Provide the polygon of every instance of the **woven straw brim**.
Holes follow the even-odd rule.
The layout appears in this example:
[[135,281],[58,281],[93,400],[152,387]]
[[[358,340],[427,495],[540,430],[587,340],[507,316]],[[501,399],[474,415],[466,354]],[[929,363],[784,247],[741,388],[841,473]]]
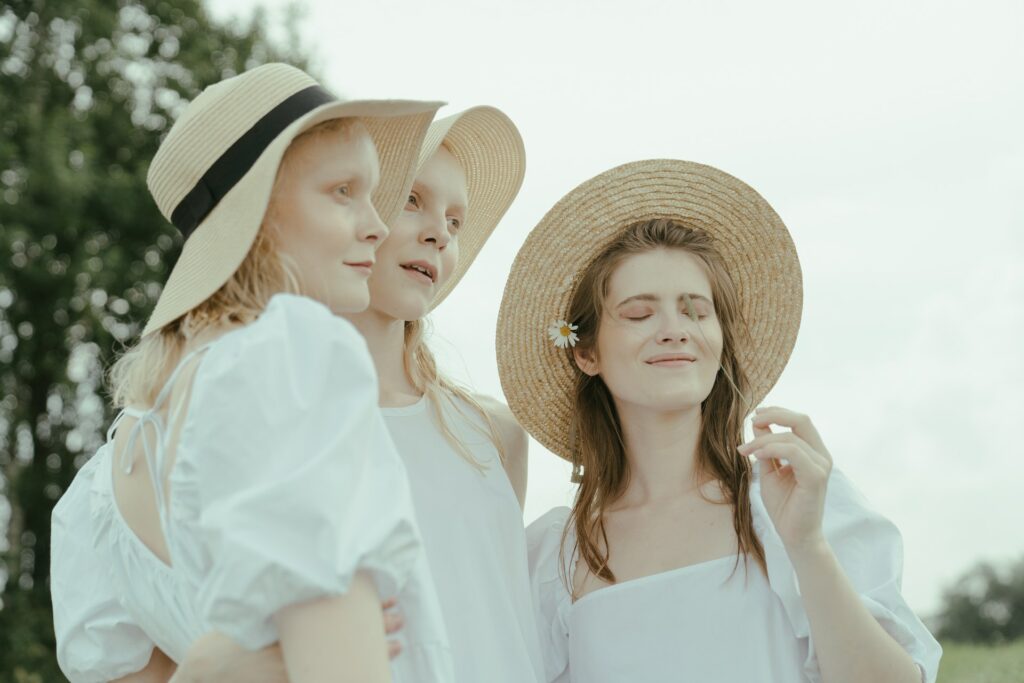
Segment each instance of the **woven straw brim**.
[[428,127],[441,102],[383,101],[352,101],[326,104],[311,111],[293,122],[269,145],[242,178],[223,198],[188,238],[143,332],[143,337],[152,334],[206,300],[228,281],[242,263],[258,233],[266,211],[280,162],[293,139],[310,128],[327,120],[346,117],[359,117],[366,126],[376,146],[380,164],[380,181],[372,199],[382,220],[389,223],[403,208],[416,171],[419,152]]
[[459,258],[453,273],[437,291],[431,303],[431,308],[438,306],[460,281],[519,192],[525,175],[525,149],[520,133],[512,121],[498,109],[486,106],[472,108],[434,122],[429,129],[420,154],[419,168],[425,163],[443,143],[464,169],[467,181],[468,212],[458,234]]
[[794,244],[780,217],[758,193],[738,179],[709,166],[677,160],[648,160],[622,165],[585,182],[561,199],[531,232],[517,256],[506,285],[498,317],[496,346],[500,380],[510,407],[521,425],[548,450],[571,461],[570,428],[578,369],[548,337],[547,330],[554,320],[566,319],[576,284],[584,269],[630,224],[648,219],[667,218],[706,232],[715,244],[738,291],[741,312],[750,334],[737,334],[737,355],[751,382],[750,407],[756,406],[777,381],[795,345],[802,309],[801,272]]

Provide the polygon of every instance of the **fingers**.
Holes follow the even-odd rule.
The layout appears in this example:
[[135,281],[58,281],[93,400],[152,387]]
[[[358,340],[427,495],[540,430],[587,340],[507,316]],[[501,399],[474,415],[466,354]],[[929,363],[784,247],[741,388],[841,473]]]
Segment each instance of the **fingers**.
[[779,407],[770,406],[757,409],[751,418],[755,435],[760,435],[762,429],[769,429],[772,424],[788,428],[805,442],[815,451],[821,454],[831,462],[831,457],[820,435],[810,419],[807,415]]
[[388,640],[387,643],[388,655],[389,659],[394,659],[400,654],[402,649],[400,643],[392,640]]
[[809,448],[794,442],[778,441],[773,441],[764,444],[752,452],[752,456],[762,461],[770,460],[775,461],[785,460],[793,471],[799,483],[807,485],[824,484],[829,476],[830,464]]
[[397,597],[392,597],[382,602],[382,610],[387,610],[392,608],[396,606],[398,601],[397,602]]
[[383,616],[384,619],[385,633],[389,635],[396,633],[405,625],[403,617],[400,613],[392,612],[386,612]]

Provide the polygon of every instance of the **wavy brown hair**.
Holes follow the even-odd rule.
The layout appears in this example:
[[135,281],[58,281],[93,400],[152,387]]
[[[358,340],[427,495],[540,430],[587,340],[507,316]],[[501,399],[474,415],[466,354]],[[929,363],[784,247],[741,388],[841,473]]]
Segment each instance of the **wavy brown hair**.
[[[766,572],[765,552],[753,529],[749,494],[752,464],[735,450],[743,441],[743,421],[750,408],[747,378],[737,357],[737,338],[748,331],[740,313],[738,294],[712,238],[699,229],[674,220],[657,219],[638,222],[627,227],[584,271],[571,300],[568,319],[578,326],[576,350],[594,350],[611,277],[621,263],[628,257],[658,249],[680,249],[694,255],[704,266],[710,280],[715,310],[724,335],[720,367],[711,391],[701,405],[701,428],[697,448],[695,473],[698,479],[718,482],[724,504],[731,505],[740,555],[753,558]],[[626,492],[631,476],[620,422],[611,393],[599,375],[590,376],[577,369],[573,419],[571,426],[574,472],[582,471],[580,485],[563,540],[563,548],[570,528],[576,529],[576,549],[591,573],[609,583],[617,581],[610,567],[604,516],[610,505]],[[571,577],[565,577],[570,592],[577,598]],[[571,347],[570,362],[576,367]]]

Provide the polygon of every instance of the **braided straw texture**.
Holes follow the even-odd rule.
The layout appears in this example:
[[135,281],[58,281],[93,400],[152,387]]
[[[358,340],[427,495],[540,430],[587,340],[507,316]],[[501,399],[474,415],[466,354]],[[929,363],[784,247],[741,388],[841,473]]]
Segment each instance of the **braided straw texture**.
[[[238,183],[227,193],[187,239],[142,336],[150,335],[201,303],[218,290],[240,266],[261,227],[281,159],[293,139],[306,130],[328,119],[360,116],[377,146],[381,175],[373,200],[384,222],[392,220],[403,207],[414,178],[419,151],[429,125],[441,102],[383,101],[340,101],[319,106],[293,122],[270,143]],[[208,87],[192,101],[170,131],[150,164],[147,180],[150,191],[163,215],[169,219],[176,206],[210,167],[240,137],[283,100],[317,82],[300,70],[284,64],[268,64]]]
[[437,292],[432,302],[432,308],[440,304],[460,281],[519,192],[524,178],[526,161],[523,141],[517,128],[504,113],[494,107],[483,106],[472,108],[437,121],[431,125],[420,153],[419,168],[423,165],[443,143],[449,149],[466,173],[469,207],[459,234],[459,259],[454,272]]
[[754,189],[730,175],[706,165],[676,160],[645,160],[619,166],[582,183],[559,201],[531,232],[514,261],[499,310],[496,345],[499,372],[503,390],[517,419],[545,448],[570,460],[570,428],[577,369],[566,352],[548,339],[547,328],[553,321],[566,318],[575,286],[582,272],[626,226],[642,220],[669,218],[708,233],[713,239],[738,290],[741,312],[750,334],[737,334],[738,359],[750,377],[751,407],[756,406],[776,382],[788,360],[796,340],[802,312],[802,276],[796,250],[788,231],[776,212]]

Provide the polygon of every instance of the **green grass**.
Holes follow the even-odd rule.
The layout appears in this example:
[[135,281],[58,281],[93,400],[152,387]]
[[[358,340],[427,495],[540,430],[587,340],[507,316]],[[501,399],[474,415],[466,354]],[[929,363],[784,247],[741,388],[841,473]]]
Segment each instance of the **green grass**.
[[993,647],[952,643],[943,643],[944,652],[940,666],[937,683],[1024,683],[1024,641],[1018,641],[1011,644]]

